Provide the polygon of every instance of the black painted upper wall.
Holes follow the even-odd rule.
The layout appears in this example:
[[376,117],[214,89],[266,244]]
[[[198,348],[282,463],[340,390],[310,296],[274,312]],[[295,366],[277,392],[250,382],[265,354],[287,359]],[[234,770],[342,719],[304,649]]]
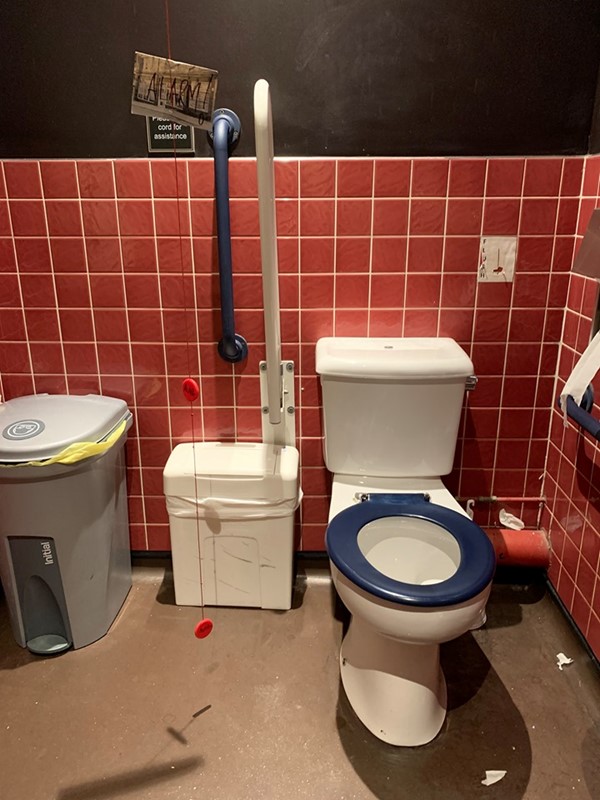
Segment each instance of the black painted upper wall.
[[589,153],[600,153],[600,76],[599,74],[596,90],[596,95],[595,99],[589,144]]
[[[217,104],[237,111],[244,127],[237,155],[254,155],[252,97],[254,81],[262,76],[271,82],[277,155],[401,155],[554,154],[587,152],[600,58],[600,18],[597,0],[261,0],[170,0],[172,58],[220,70]],[[144,118],[129,115],[133,51],[167,55],[164,0],[15,0],[4,4],[0,19],[0,63],[2,68],[0,156],[45,158],[146,156]],[[209,155],[204,132],[197,133],[197,152]]]

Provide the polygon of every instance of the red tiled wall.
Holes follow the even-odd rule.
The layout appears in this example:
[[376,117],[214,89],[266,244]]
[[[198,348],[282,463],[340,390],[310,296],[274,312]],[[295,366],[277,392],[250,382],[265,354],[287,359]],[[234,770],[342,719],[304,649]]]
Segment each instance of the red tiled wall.
[[[464,415],[455,469],[447,485],[463,498],[496,495],[510,499],[504,505],[535,525],[546,451],[557,358],[579,206],[582,158],[484,159],[360,159],[281,160],[276,164],[283,354],[297,363],[298,428],[304,493],[301,548],[322,549],[330,483],[321,458],[320,394],[314,367],[314,342],[323,335],[452,336],[471,354],[480,380]],[[3,162],[0,198],[0,386],[6,399],[32,392],[102,392],[127,399],[137,423],[128,445],[132,548],[167,549],[169,536],[160,474],[173,445],[191,437],[191,418],[180,391],[181,379],[190,372],[201,377],[202,401],[195,411],[194,425],[197,438],[255,440],[261,438],[257,365],[264,354],[255,165],[251,159],[231,160],[231,200],[237,327],[250,343],[248,362],[231,367],[215,355],[219,328],[211,160],[179,161],[177,177],[173,163],[167,160]],[[512,285],[476,283],[481,234],[518,235],[517,277]],[[189,355],[186,346],[186,321],[193,342]],[[483,503],[478,513],[487,523],[489,506]]]
[[[597,656],[600,656],[600,451],[593,439],[571,423],[564,427],[562,415],[555,407],[552,413],[545,491],[547,496],[547,507],[543,521],[551,536],[553,555],[549,575],[561,598]],[[597,303],[598,285],[596,280],[571,274],[558,369],[557,395],[589,341]],[[576,247],[584,233],[592,210],[599,205],[600,156],[586,159]],[[597,399],[600,386],[597,378],[593,381]],[[600,418],[600,406],[596,403],[593,414]]]

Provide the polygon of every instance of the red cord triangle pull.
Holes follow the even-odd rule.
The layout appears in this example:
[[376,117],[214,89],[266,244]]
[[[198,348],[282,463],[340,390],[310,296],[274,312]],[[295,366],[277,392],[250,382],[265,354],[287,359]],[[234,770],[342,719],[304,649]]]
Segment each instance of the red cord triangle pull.
[[200,639],[205,638],[210,635],[213,629],[213,621],[209,618],[205,618],[196,624],[194,632],[196,637]]
[[194,379],[190,378],[185,378],[182,384],[182,389],[184,396],[189,402],[193,402],[199,399],[200,393],[200,389],[198,383]]

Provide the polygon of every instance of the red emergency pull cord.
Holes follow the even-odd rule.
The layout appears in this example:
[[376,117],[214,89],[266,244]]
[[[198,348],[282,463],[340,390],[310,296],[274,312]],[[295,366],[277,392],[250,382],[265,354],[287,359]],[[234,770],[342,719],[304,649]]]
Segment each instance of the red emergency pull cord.
[[[182,383],[182,391],[185,398],[190,404],[190,417],[194,476],[196,472],[196,436],[193,405],[200,397],[200,390],[198,382],[191,377],[190,333],[189,329],[188,308],[186,301],[186,286],[184,270],[183,247],[183,239],[181,227],[179,172],[177,157],[177,151],[175,138],[173,138],[173,152],[175,173],[176,197],[178,213],[179,247],[180,265],[182,285],[183,308],[186,336],[186,349],[188,376]],[[204,592],[202,570],[202,565],[197,482],[194,480],[196,508],[196,533],[199,551],[200,602],[202,611],[202,618],[196,625],[194,631],[196,637],[200,639],[205,638],[213,631],[213,621],[204,617]],[[164,0],[167,46],[168,59],[172,60],[169,0]]]

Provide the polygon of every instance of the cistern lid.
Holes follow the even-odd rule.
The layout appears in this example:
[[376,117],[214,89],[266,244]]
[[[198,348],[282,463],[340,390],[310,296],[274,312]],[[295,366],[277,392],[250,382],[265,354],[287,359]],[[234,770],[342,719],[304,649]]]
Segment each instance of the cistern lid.
[[473,364],[463,349],[452,338],[383,338],[327,337],[318,340],[316,351],[316,371],[322,376],[391,379],[397,378],[420,379],[428,377],[439,379],[465,378],[473,373]]

